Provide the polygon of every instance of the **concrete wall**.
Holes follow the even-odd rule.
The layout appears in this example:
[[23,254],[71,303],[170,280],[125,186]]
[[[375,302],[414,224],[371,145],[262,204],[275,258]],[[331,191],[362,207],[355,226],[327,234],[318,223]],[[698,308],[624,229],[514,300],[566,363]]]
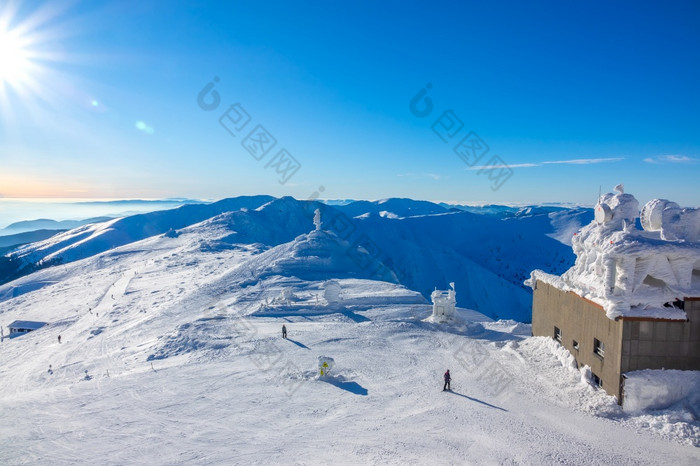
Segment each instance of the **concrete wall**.
[[[620,391],[621,374],[630,371],[645,369],[661,369],[700,370],[700,297],[685,298],[684,308],[689,321],[665,321],[656,319],[626,318],[612,320],[607,317],[602,307],[571,292],[566,292],[538,280],[533,296],[532,335],[554,337],[554,326],[561,330],[561,343],[576,359],[579,365],[589,365],[594,374],[602,379],[605,391],[621,400]],[[593,352],[594,337],[605,344],[605,356],[601,358]],[[574,348],[573,340],[579,343],[578,349]]]
[[685,298],[685,309],[689,321],[664,321],[645,319],[624,319],[621,367],[622,372],[644,369],[661,369],[700,370],[700,298]]
[[[554,327],[561,329],[562,335],[561,343],[576,358],[578,365],[589,365],[593,373],[603,380],[602,387],[609,394],[620,398],[620,362],[623,327],[622,321],[609,320],[602,307],[571,292],[565,292],[542,281],[538,281],[533,296],[533,304],[532,327],[533,335],[554,337]],[[605,344],[605,354],[603,358],[594,353],[594,337]],[[574,349],[574,339],[579,345],[578,349]]]

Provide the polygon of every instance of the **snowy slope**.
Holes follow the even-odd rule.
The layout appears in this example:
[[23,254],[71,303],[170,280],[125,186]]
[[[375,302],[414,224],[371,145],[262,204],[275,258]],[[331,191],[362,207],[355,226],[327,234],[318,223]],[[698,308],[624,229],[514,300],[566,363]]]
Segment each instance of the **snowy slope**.
[[352,256],[357,247],[370,248],[365,252],[372,257],[361,266],[373,270],[364,276],[383,280],[392,275],[407,287],[419,291],[427,298],[434,287],[444,288],[453,280],[461,291],[460,303],[496,318],[510,318],[527,322],[530,318],[531,290],[522,285],[532,269],[541,269],[561,273],[573,264],[574,258],[568,237],[590,213],[587,209],[567,209],[547,207],[510,208],[485,215],[459,211],[447,212],[444,207],[432,203],[407,199],[391,199],[373,202],[358,201],[343,205],[329,206],[287,197],[276,199],[264,196],[228,199],[207,205],[189,205],[177,209],[133,216],[78,228],[43,241],[21,247],[0,260],[0,283],[43,267],[75,261],[155,235],[166,233],[175,234],[184,227],[203,221],[206,228],[225,228],[229,234],[201,247],[215,251],[235,243],[271,247],[290,241],[311,228],[314,209],[322,207],[325,221],[347,244],[346,254],[357,264],[360,258]]
[[[682,408],[631,415],[621,411],[612,398],[586,384],[551,339],[529,338],[529,326],[512,321],[494,321],[474,311],[459,309],[460,320],[449,326],[423,322],[431,313],[420,295],[397,284],[362,278],[370,267],[355,269],[352,278],[341,278],[343,306],[326,306],[322,294],[325,280],[333,277],[344,263],[345,244],[328,233],[307,231],[275,246],[236,242],[230,213],[180,229],[177,234],[151,237],[64,265],[44,269],[0,287],[0,326],[17,319],[48,321],[47,327],[0,344],[0,413],[0,464],[59,464],[82,463],[119,464],[179,464],[193,462],[212,464],[469,464],[584,464],[592,459],[607,464],[697,464],[700,423]],[[329,378],[317,378],[317,356],[332,356],[337,364]],[[453,375],[453,393],[441,393],[441,374],[449,367]],[[278,336],[283,322],[289,329],[288,341]]]
[[268,196],[254,196],[227,199],[211,204],[186,205],[176,209],[136,215],[83,226],[58,235],[47,240],[20,248],[12,255],[31,263],[36,263],[56,261],[63,263],[85,258],[112,248],[194,224],[224,212],[238,210],[242,208],[255,208],[273,199]]
[[4,236],[0,236],[0,252],[6,249],[33,242],[44,240],[53,236],[61,231],[56,230],[39,229],[22,233],[12,234]]
[[573,254],[570,248],[548,237],[551,226],[548,217],[516,217],[501,219],[464,212],[453,212],[447,214],[400,219],[372,216],[356,219],[359,225],[383,252],[382,260],[395,271],[401,283],[428,296],[435,286],[444,289],[453,281],[463,293],[458,296],[458,303],[496,318],[508,318],[528,322],[531,317],[531,291],[521,284],[529,275],[529,264],[541,264],[548,270],[565,271],[573,262]]

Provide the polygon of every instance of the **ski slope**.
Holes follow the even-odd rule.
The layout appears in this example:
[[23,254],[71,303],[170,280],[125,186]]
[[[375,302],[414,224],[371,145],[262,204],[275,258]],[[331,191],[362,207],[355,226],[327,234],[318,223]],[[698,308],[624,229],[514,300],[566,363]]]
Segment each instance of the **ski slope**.
[[[48,321],[49,326],[0,344],[0,413],[0,464],[179,464],[191,462],[217,464],[699,464],[700,423],[691,410],[681,404],[664,410],[627,414],[611,398],[584,381],[551,339],[530,337],[529,325],[513,321],[495,321],[476,311],[458,308],[459,321],[441,325],[425,321],[432,311],[421,294],[394,282],[374,280],[370,270],[347,262],[347,245],[326,232],[306,232],[274,245],[230,240],[250,236],[225,213],[169,234],[154,236],[68,263],[38,271],[0,287],[0,326],[17,319]],[[336,277],[343,288],[341,305],[327,306],[323,297],[324,281]],[[317,357],[332,356],[336,364],[330,378],[317,377]],[[449,367],[453,376],[453,392],[442,392],[442,373]],[[289,340],[281,339],[281,324],[287,325]],[[281,299],[291,289],[294,299]],[[458,304],[464,299],[457,287]]]

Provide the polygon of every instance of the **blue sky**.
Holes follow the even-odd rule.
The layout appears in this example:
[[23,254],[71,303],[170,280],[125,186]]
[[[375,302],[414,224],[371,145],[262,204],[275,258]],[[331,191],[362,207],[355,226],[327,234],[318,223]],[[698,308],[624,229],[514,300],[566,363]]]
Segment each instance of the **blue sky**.
[[[303,7],[289,2],[126,1],[18,2],[0,0],[0,38],[20,37],[23,59],[16,70],[5,70],[0,99],[0,194],[6,197],[149,198],[180,197],[213,199],[246,194],[290,195],[308,199],[323,185],[322,198],[375,198],[398,197],[473,203],[595,202],[600,185],[605,192],[621,181],[642,203],[657,196],[692,206],[700,205],[700,86],[700,5],[696,2],[520,2],[305,2]],[[216,78],[219,105],[205,111],[198,103],[198,93]],[[258,124],[277,141],[270,149],[247,140],[258,160],[242,145],[250,132],[256,139]],[[411,99],[429,84],[430,114],[416,117],[428,105],[423,98]],[[241,119],[228,121],[230,133],[218,121],[224,115]],[[202,102],[212,104],[213,95],[207,92]]]

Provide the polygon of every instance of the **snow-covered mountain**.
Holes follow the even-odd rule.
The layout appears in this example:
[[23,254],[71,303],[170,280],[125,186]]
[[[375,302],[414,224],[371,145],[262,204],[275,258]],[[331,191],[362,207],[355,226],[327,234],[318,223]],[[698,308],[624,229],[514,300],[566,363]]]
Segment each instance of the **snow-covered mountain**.
[[107,221],[111,219],[110,217],[96,217],[83,220],[68,220],[58,221],[50,219],[39,219],[15,222],[0,230],[0,238],[11,235],[16,235],[21,233],[32,232],[39,230],[52,230],[56,231],[65,230],[76,228],[86,224],[97,223]]
[[201,228],[225,229],[228,233],[214,244],[201,244],[202,248],[214,250],[236,244],[263,245],[266,249],[288,242],[312,228],[313,211],[320,207],[327,227],[344,246],[345,263],[336,269],[337,273],[351,265],[362,268],[365,277],[383,280],[390,279],[422,293],[427,298],[434,287],[445,288],[449,282],[455,282],[460,292],[460,303],[494,318],[508,318],[527,322],[530,318],[531,290],[522,284],[532,270],[537,268],[560,274],[574,263],[571,248],[563,244],[592,214],[586,209],[530,208],[504,213],[481,215],[459,210],[449,211],[437,204],[407,199],[390,199],[376,202],[360,201],[331,206],[287,197],[276,199],[266,196],[229,198],[212,204],[188,205],[176,209],[132,216],[84,226],[57,235],[45,240],[17,248],[2,258],[0,283],[45,267],[73,262],[124,245],[160,234],[176,235],[180,229],[202,222]]
[[[46,322],[46,327],[0,343],[0,464],[142,463],[163,464],[198,462],[210,464],[289,463],[416,464],[515,463],[585,463],[591,460],[633,464],[697,464],[700,424],[685,404],[669,406],[662,412],[625,413],[612,398],[585,381],[553,339],[529,338],[530,326],[510,320],[495,321],[480,313],[460,307],[457,320],[447,324],[430,323],[431,308],[421,294],[402,285],[384,257],[403,251],[434,271],[478,248],[473,239],[490,248],[487,239],[509,224],[496,218],[485,224],[472,219],[473,214],[449,213],[420,217],[392,218],[375,214],[351,221],[352,231],[339,225],[349,217],[319,205],[282,198],[249,202],[238,210],[221,212],[177,229],[164,219],[157,234],[96,253],[101,235],[143,234],[145,223],[127,219],[91,230],[92,234],[71,243],[65,236],[60,247],[22,248],[23,254],[50,254],[68,259],[0,286],[0,327],[18,319]],[[469,264],[472,276],[486,275],[489,255],[484,253]],[[319,378],[318,356],[334,358],[331,374]],[[378,251],[361,238],[381,232],[398,243],[377,239]],[[441,393],[443,371],[452,369],[452,392]],[[339,301],[328,301],[329,278],[340,288]],[[414,240],[434,249],[428,254],[406,246]],[[466,284],[457,293],[458,303],[470,299]],[[534,225],[523,237],[523,244],[536,238]],[[178,226],[202,216],[193,210]],[[462,240],[440,246],[451,233]],[[470,229],[471,222],[485,231],[481,237]],[[287,325],[289,339],[280,338],[281,325]],[[504,245],[503,259],[518,248]],[[428,270],[411,276],[416,280],[429,276]],[[314,222],[314,209],[322,209],[321,219]],[[162,215],[179,217],[182,211]]]
[[357,217],[372,214],[376,214],[392,218],[426,215],[445,213],[448,210],[437,204],[425,201],[418,201],[410,199],[400,198],[391,198],[377,201],[355,201],[345,204],[335,205],[334,207],[342,213],[351,217]]

